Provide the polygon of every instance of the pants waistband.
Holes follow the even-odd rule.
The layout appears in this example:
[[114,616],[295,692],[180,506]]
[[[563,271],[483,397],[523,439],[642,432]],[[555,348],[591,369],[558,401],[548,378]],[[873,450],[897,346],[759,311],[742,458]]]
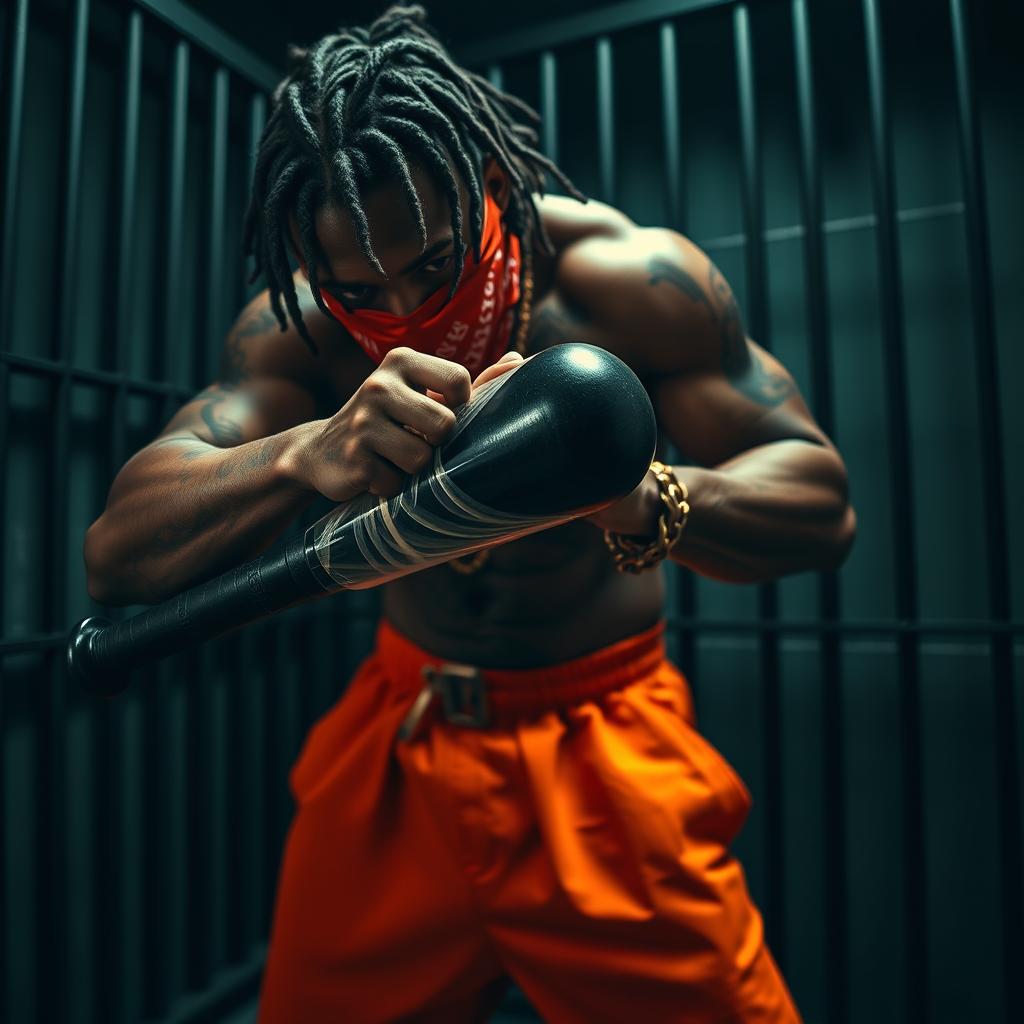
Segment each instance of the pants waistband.
[[377,652],[390,679],[412,696],[423,688],[427,674],[444,672],[447,665],[467,671],[480,680],[486,690],[489,725],[587,700],[637,681],[655,670],[665,660],[664,619],[644,631],[582,656],[553,665],[526,669],[495,669],[448,661],[416,645],[382,618],[376,633]]

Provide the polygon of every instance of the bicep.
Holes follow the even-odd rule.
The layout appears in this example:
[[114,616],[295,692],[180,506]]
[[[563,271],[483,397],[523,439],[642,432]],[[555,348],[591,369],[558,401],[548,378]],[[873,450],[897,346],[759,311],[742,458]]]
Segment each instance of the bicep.
[[252,300],[241,313],[226,337],[221,355],[219,379],[191,399],[174,415],[159,437],[194,437],[220,448],[231,447],[274,434],[316,417],[320,398],[317,383],[323,376],[322,369],[292,326],[282,333],[264,292]]
[[659,423],[666,436],[687,459],[704,466],[715,466],[748,449],[777,441],[798,439],[818,444],[829,444],[828,440],[818,426],[788,371],[776,358],[746,338],[747,364],[733,373],[727,373],[722,367],[680,373],[663,378],[653,386],[652,395]]
[[214,382],[179,409],[161,432],[159,438],[194,436],[207,443],[221,448],[232,447],[280,432],[298,424],[315,418],[317,411],[316,397],[303,386],[286,378],[253,378],[240,383]]

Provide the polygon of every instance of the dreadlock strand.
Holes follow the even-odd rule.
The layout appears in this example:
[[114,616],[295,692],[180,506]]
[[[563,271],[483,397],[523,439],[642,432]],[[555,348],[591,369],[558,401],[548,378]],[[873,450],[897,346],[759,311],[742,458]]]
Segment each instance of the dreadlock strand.
[[427,234],[421,202],[412,179],[408,162],[400,147],[386,134],[375,128],[366,128],[353,141],[357,146],[363,138],[380,149],[394,160],[394,171],[398,175],[410,209],[416,221],[421,244],[421,251],[426,248]]
[[376,271],[386,278],[387,276],[372,248],[368,223],[356,185],[355,176],[350,155],[343,149],[338,149],[331,164],[336,192],[341,204],[348,210],[353,219],[362,254]]
[[451,168],[443,153],[436,143],[424,129],[413,121],[391,116],[380,117],[380,123],[393,128],[400,133],[404,133],[426,159],[433,171],[444,187],[449,204],[455,256],[455,270],[449,291],[449,297],[453,294],[461,277],[464,264],[464,248],[461,242],[462,236],[462,213],[458,186]]

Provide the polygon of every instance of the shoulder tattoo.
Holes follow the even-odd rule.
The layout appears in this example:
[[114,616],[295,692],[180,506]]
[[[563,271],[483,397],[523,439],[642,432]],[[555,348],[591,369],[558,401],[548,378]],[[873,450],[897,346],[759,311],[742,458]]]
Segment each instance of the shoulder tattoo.
[[723,374],[737,391],[758,404],[771,407],[782,403],[793,393],[794,387],[789,378],[772,370],[748,344],[738,304],[728,283],[717,266],[709,262],[708,287],[702,286],[686,269],[663,257],[653,257],[648,264],[651,287],[664,282],[674,287],[692,301],[705,307],[717,330],[720,349],[720,364]]

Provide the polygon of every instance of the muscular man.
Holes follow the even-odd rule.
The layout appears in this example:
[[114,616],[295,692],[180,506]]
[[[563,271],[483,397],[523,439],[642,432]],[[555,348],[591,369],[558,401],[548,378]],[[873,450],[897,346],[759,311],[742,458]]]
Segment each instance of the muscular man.
[[[719,580],[750,582],[841,564],[856,530],[843,463],[779,362],[747,337],[729,284],[701,250],[674,231],[640,227],[607,205],[537,195],[548,172],[573,196],[572,184],[536,150],[528,107],[450,62],[417,8],[392,8],[368,28],[343,30],[294,55],[260,144],[246,238],[269,287],[247,306],[226,341],[220,379],[177,412],[162,434],[123,467],[85,544],[91,594],[105,604],[163,599],[264,549],[318,493],[338,502],[362,493],[394,495],[445,438],[473,388],[546,347],[576,340],[603,347],[629,363],[648,389],[662,433],[686,459],[671,471],[688,488],[690,509],[682,535],[667,552],[654,539],[673,502],[653,470],[630,496],[597,515],[386,584],[376,646],[341,699],[313,729],[290,776],[298,805],[283,860],[261,1003],[263,1021],[481,1020],[504,976],[514,977],[548,1021],[795,1021],[799,1016],[764,943],[760,919],[728,847],[749,811],[749,793],[727,763],[696,731],[687,682],[664,657],[662,572],[618,572],[603,531]],[[436,701],[435,694],[466,695],[469,705]]]

